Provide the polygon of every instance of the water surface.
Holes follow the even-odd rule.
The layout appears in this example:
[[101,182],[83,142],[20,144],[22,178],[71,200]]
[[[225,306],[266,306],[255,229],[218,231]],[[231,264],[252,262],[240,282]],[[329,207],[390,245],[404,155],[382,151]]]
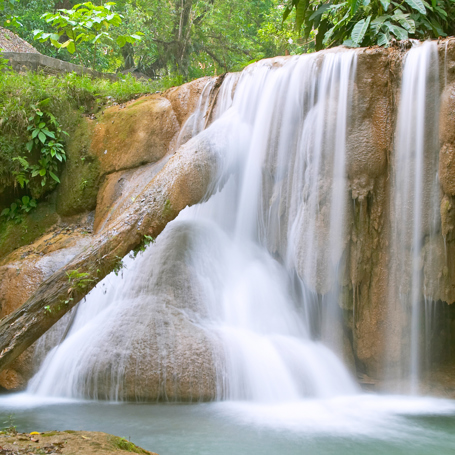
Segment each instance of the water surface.
[[249,402],[226,402],[191,404],[155,404],[107,403],[67,400],[45,400],[25,394],[0,397],[0,421],[6,420],[9,414],[13,414],[19,431],[77,430],[102,431],[131,439],[135,443],[160,455],[273,455],[315,454],[322,455],[385,454],[442,455],[455,453],[455,401],[429,398],[390,396],[361,395],[325,400],[308,400],[286,404],[253,404]]

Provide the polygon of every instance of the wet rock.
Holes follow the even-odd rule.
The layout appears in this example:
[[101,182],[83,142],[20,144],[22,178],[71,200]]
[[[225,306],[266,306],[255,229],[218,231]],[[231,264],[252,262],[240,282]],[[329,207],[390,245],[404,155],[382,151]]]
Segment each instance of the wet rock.
[[170,102],[180,125],[183,126],[188,118],[196,109],[199,102],[199,98],[208,82],[217,79],[212,77],[204,77],[177,87],[172,87],[162,94],[162,96],[166,97]]
[[121,171],[110,174],[105,178],[99,191],[94,226],[95,231],[102,229],[110,220],[114,220],[120,216],[125,210],[133,204],[140,195],[145,186],[153,179],[166,163],[169,158],[165,157],[158,162],[146,165],[133,170]]

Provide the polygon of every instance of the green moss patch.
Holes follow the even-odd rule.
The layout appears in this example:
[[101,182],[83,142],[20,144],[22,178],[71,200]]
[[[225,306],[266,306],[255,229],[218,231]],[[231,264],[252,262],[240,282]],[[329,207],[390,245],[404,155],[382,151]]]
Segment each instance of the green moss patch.
[[151,453],[141,448],[136,446],[136,445],[124,438],[116,437],[111,437],[110,442],[114,448],[125,451],[134,453],[143,454],[149,455]]
[[61,183],[57,190],[57,212],[63,216],[69,216],[92,210],[96,207],[96,203],[97,195],[100,183],[100,166],[97,158],[90,152],[91,136],[93,131],[94,123],[85,118],[80,118],[78,125],[71,137],[66,150],[68,159],[64,170],[61,177]]
[[5,256],[14,250],[20,247],[31,243],[45,233],[50,228],[58,222],[59,218],[55,209],[55,204],[51,203],[40,203],[37,209],[24,216],[21,222],[17,225],[14,221],[0,222],[0,258]]

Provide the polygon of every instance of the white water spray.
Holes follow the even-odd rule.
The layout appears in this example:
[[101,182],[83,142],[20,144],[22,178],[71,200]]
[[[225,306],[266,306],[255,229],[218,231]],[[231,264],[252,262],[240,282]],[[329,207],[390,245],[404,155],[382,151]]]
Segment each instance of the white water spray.
[[[410,391],[415,394],[418,390],[418,382],[421,374],[422,356],[421,342],[423,305],[425,293],[422,279],[423,249],[425,237],[431,238],[435,233],[435,225],[438,220],[438,155],[439,151],[438,136],[439,90],[438,57],[436,43],[428,42],[415,46],[406,55],[403,72],[394,158],[394,172],[392,212],[392,233],[391,244],[392,262],[390,296],[392,314],[398,315],[400,311],[405,315],[402,329],[409,335],[400,357],[394,359],[400,363],[403,376],[409,379]],[[402,344],[396,338],[392,338],[395,350]],[[430,317],[429,301],[425,311]]]

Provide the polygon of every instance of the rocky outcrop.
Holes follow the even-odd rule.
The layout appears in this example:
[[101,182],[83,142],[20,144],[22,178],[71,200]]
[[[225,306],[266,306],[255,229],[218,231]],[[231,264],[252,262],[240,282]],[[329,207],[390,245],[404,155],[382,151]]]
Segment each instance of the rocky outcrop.
[[[118,233],[120,224],[127,228],[123,235],[128,239],[128,232],[136,231],[126,245],[138,245],[141,240],[141,230],[155,235],[186,206],[198,202],[206,193],[211,177],[215,149],[203,140],[187,144],[176,157],[169,159],[174,152],[173,143],[180,129],[170,102],[154,94],[123,106],[108,109],[97,120],[83,119],[70,144],[68,163],[62,177],[62,183],[57,190],[57,212],[50,225],[45,225],[49,232],[29,245],[18,250],[0,260],[1,317],[6,316],[21,306],[38,288],[42,283],[63,267],[74,270],[80,267],[68,265],[96,241],[91,229],[95,226],[98,231],[103,230],[102,239],[113,238],[116,245],[122,236]],[[33,346],[0,374],[0,386],[9,389],[23,388],[35,368]],[[191,88],[193,83],[183,85],[186,106],[195,106],[198,100],[191,100],[191,93],[197,96],[199,92]],[[134,213],[138,214],[138,208],[141,213],[138,227],[130,222]],[[96,207],[96,213],[74,217],[74,213],[87,212]],[[146,231],[150,221],[159,231]],[[117,261],[115,253],[110,259],[113,268]],[[133,246],[128,246],[123,254],[117,248],[116,253],[123,255]],[[154,219],[152,205],[156,205],[157,214]],[[168,171],[159,173],[167,164]],[[177,98],[179,89],[174,89],[174,94]],[[82,263],[90,262],[86,258]]]
[[0,445],[6,454],[17,455],[51,453],[55,454],[92,455],[102,453],[106,455],[127,455],[133,453],[147,455],[157,455],[156,453],[148,451],[137,446],[133,443],[123,437],[118,437],[104,433],[99,432],[77,431],[66,430],[68,431],[57,431],[41,432],[33,431],[30,433],[18,433],[14,431],[7,431],[0,435]]
[[189,84],[185,84],[180,87],[174,87],[169,89],[165,92],[163,94],[170,102],[180,125],[183,126],[190,116],[196,109],[198,105],[204,89],[209,82],[216,80],[216,78],[210,77],[205,77],[198,79]]
[[94,127],[91,145],[91,151],[99,160],[103,175],[122,170],[135,168],[145,164],[156,162],[172,150],[171,143],[180,129],[177,119],[171,104],[167,99],[157,95],[146,96],[124,106],[107,108]]
[[[90,244],[91,223],[86,221],[86,226],[76,228],[76,226],[64,227],[57,226],[45,235],[37,240],[34,244],[17,249],[7,257],[0,261],[0,319],[6,316],[21,306],[36,290],[42,282],[63,266]],[[8,390],[15,390],[24,388],[28,380],[34,372],[37,365],[34,345],[18,358],[11,366],[0,373],[0,386]]]

